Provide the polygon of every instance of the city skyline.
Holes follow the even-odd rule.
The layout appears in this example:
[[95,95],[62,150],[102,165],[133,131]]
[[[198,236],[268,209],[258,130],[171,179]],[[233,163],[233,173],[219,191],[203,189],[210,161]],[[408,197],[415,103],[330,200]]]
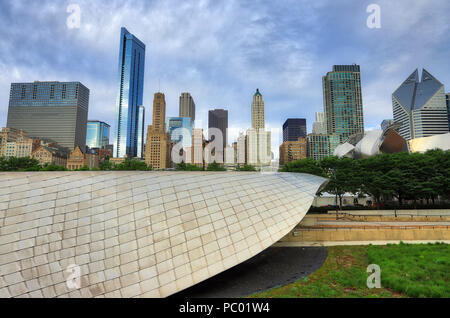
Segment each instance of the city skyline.
[[[315,112],[323,111],[321,76],[329,70],[331,65],[357,63],[361,66],[363,99],[366,130],[377,128],[382,119],[392,117],[391,94],[414,67],[426,68],[446,85],[450,80],[446,59],[449,49],[445,36],[449,26],[443,22],[449,5],[443,1],[434,3],[433,7],[417,2],[389,3],[383,0],[379,3],[382,10],[382,29],[369,29],[366,25],[366,4],[343,3],[341,8],[330,2],[324,1],[319,4],[283,3],[275,10],[268,4],[243,4],[235,2],[219,3],[188,3],[176,12],[162,2],[155,2],[150,5],[140,1],[133,7],[126,3],[108,6],[103,1],[92,4],[80,0],[81,18],[80,28],[69,29],[66,24],[67,15],[64,4],[59,8],[43,2],[38,6],[44,8],[39,19],[27,15],[37,9],[32,5],[2,3],[2,23],[14,26],[14,21],[23,16],[27,17],[27,23],[17,32],[24,32],[21,37],[10,37],[5,34],[0,61],[0,101],[0,126],[6,126],[6,107],[10,82],[31,82],[35,80],[77,80],[91,89],[90,118],[99,118],[111,125],[113,144],[115,137],[115,111],[118,33],[123,25],[150,47],[151,57],[147,63],[143,105],[152,105],[153,94],[160,89],[167,97],[167,116],[178,116],[179,96],[182,92],[190,92],[197,105],[196,126],[206,130],[208,111],[216,105],[227,105],[230,115],[230,143],[236,139],[239,131],[251,126],[251,110],[248,104],[248,97],[257,86],[265,93],[267,127],[280,129],[286,118],[306,117],[310,133]],[[187,12],[193,16],[187,34],[175,24],[163,22]],[[338,25],[337,31],[351,32],[339,41],[327,36],[327,28]],[[37,49],[37,43],[27,35],[27,29],[37,29],[39,23],[39,31],[35,34],[41,42],[48,45],[48,49]],[[235,43],[225,34],[224,30],[235,30],[234,24],[240,27],[242,39]],[[212,31],[200,29],[208,20],[218,22]],[[278,149],[282,135],[272,139],[272,149]],[[62,42],[46,42],[56,33]],[[27,53],[10,54],[14,46]],[[325,54],[326,48],[333,45],[333,55]],[[149,114],[145,120],[145,128],[152,122]],[[398,12],[407,12],[408,19],[398,16]],[[391,45],[401,38],[404,45]],[[299,37],[307,28],[309,37]],[[352,5],[352,17],[345,12]],[[292,33],[278,31],[287,27]],[[110,20],[107,28],[100,23]],[[431,14],[435,18],[431,21],[425,18]],[[131,19],[136,16],[149,17],[144,19]],[[324,21],[324,26],[317,26],[317,21]],[[160,33],[173,35],[164,38]],[[245,13],[250,13],[250,19],[246,19]],[[242,14],[234,13],[241,8]]]

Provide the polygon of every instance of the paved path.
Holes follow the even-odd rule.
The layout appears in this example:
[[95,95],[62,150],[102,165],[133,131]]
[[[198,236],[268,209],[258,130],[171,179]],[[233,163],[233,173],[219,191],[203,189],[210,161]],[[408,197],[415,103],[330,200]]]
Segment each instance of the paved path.
[[244,297],[259,292],[293,282],[309,275],[321,267],[327,256],[327,251],[326,247],[271,247],[251,259],[201,283],[186,290],[172,296],[176,298],[218,298],[223,297],[227,298]]

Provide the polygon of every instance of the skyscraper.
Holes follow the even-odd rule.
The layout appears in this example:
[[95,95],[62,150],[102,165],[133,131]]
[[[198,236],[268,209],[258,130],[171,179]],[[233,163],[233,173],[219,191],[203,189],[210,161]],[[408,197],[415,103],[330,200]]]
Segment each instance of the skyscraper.
[[246,158],[248,164],[262,166],[270,165],[271,161],[271,133],[265,130],[265,104],[262,95],[258,88],[252,99],[252,128],[247,130],[246,147],[247,154]]
[[101,121],[95,120],[89,120],[87,124],[87,130],[86,145],[90,148],[97,148],[102,149],[109,145],[110,129],[110,125]]
[[265,127],[265,106],[263,98],[259,90],[260,89],[257,89],[255,94],[254,95],[252,103],[252,128],[257,129],[264,129]]
[[191,121],[189,117],[168,117],[166,123],[166,129],[169,134],[171,141],[177,143],[183,140],[183,148],[187,147],[191,147],[192,143],[192,130]]
[[220,131],[222,136],[220,142],[222,145],[222,149],[215,149],[217,162],[223,162],[224,158],[224,150],[227,145],[228,113],[228,111],[223,109],[215,109],[209,111],[208,116],[208,138],[210,141],[214,139],[218,142],[216,139],[218,131],[213,131],[216,129]]
[[295,141],[284,141],[282,145],[279,148],[279,154],[280,158],[279,163],[280,165],[284,165],[285,163],[294,161],[308,157],[307,156],[307,143],[306,138],[300,137]]
[[145,155],[144,150],[145,146],[144,148],[145,143],[144,139],[145,113],[145,107],[143,106],[139,106],[137,129],[137,157],[142,158],[144,158]]
[[297,141],[299,137],[306,138],[307,134],[306,119],[302,118],[291,118],[286,120],[286,121],[283,125],[283,142],[290,141]]
[[166,108],[165,95],[159,92],[154,95],[152,125],[148,126],[145,150],[145,160],[147,165],[151,165],[155,169],[165,169],[169,167],[170,160],[169,147],[170,137],[165,128],[165,118]]
[[360,66],[355,64],[353,65],[334,65],[332,72],[328,72],[323,78],[324,111],[326,116],[327,134],[338,134],[341,142],[345,141],[349,136],[359,132],[364,132],[363,109],[361,86]]
[[447,93],[446,96],[446,100],[447,112],[448,116],[449,128],[449,132],[450,130],[450,93]]
[[449,126],[444,85],[440,82],[427,71],[423,69],[421,82],[419,78],[418,68],[399,86],[392,96],[394,122],[401,124],[399,130],[399,134],[407,140],[446,133],[449,131]]
[[191,120],[191,126],[194,127],[195,115],[195,104],[193,99],[190,93],[182,93],[179,99],[179,117],[189,117]]
[[194,129],[193,128],[192,143],[192,148],[191,152],[192,158],[191,163],[199,167],[203,167],[204,153],[203,144],[204,146],[204,140],[203,129],[198,128]]
[[12,83],[11,85],[9,105],[7,123],[7,127],[25,131],[29,137],[44,139],[51,139],[61,146],[72,150],[77,146],[84,150],[86,145],[86,134],[89,103],[89,89],[79,82],[36,82],[32,83]]
[[238,137],[237,140],[236,159],[237,165],[240,166],[244,165],[246,162],[246,136],[242,133],[240,132]]
[[308,157],[312,158],[315,160],[321,160],[326,157],[332,156],[336,148],[340,143],[340,136],[337,134],[309,134],[307,138],[307,153]]
[[313,124],[312,129],[312,133],[315,134],[327,134],[327,129],[324,112],[316,112],[315,115],[315,121]]
[[140,107],[143,103],[144,72],[145,66],[145,45],[135,36],[122,27],[121,32],[119,57],[118,88],[118,92],[116,106],[117,117],[116,124],[116,138],[114,146],[114,157],[123,157],[126,155],[133,157],[139,156],[138,142],[140,133],[143,131],[143,124],[140,132]]

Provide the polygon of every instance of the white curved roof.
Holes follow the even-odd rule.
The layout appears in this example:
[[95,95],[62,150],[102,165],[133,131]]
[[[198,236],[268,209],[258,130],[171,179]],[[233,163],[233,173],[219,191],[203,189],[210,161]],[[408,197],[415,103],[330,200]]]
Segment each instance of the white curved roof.
[[[285,173],[268,174],[237,172],[62,172],[0,173],[0,293],[0,297],[165,297],[203,281],[256,255],[288,234],[303,218],[313,201],[315,194],[326,179],[305,174]],[[75,276],[76,269],[80,270],[79,287]]]

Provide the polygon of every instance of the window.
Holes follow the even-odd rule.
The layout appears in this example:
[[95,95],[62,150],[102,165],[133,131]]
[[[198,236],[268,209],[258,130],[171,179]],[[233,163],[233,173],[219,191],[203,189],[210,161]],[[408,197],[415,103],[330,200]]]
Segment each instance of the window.
[[35,100],[37,97],[37,86],[35,83],[33,86],[33,99]]
[[53,84],[51,85],[50,94],[50,99],[54,99],[55,97],[55,85]]

